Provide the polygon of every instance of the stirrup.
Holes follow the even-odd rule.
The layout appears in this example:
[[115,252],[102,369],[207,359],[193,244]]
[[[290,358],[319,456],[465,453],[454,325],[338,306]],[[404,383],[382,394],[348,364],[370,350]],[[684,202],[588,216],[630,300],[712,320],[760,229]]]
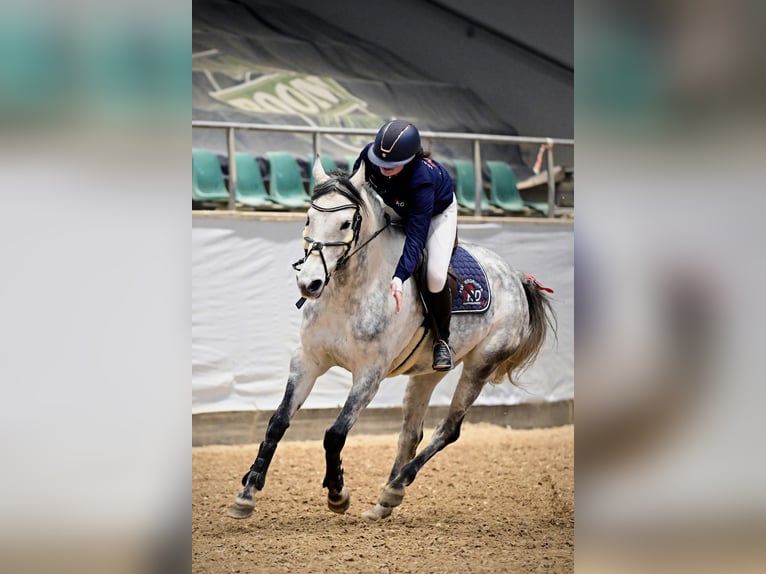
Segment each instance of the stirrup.
[[448,371],[454,368],[451,350],[447,342],[446,342],[440,338],[434,345],[433,350],[433,363],[432,368],[436,371]]

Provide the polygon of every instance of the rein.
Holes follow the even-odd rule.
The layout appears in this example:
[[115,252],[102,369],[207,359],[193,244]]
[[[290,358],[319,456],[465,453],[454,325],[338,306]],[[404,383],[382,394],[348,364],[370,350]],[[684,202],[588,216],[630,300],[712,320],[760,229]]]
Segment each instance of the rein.
[[[304,257],[291,264],[294,270],[299,271],[300,267],[313,252],[317,252],[321,259],[325,274],[324,286],[328,284],[333,274],[344,267],[347,261],[379,235],[390,225],[391,221],[389,214],[384,212],[385,224],[362,243],[352,250],[353,246],[358,242],[362,218],[360,214],[360,206],[356,204],[346,204],[329,208],[322,207],[312,202],[311,207],[321,212],[333,212],[348,209],[355,209],[352,226],[353,236],[349,241],[319,242],[304,234]],[[326,261],[323,251],[324,247],[341,247],[345,247],[344,253],[340,256],[332,273],[328,272]],[[302,296],[296,303],[296,308],[301,309],[307,298]]]

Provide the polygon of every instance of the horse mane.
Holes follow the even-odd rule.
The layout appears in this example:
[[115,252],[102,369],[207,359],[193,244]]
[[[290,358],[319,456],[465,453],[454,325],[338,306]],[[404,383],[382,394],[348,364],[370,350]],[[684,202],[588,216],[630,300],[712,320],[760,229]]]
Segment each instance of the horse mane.
[[356,189],[351,182],[349,176],[344,171],[338,170],[334,170],[327,174],[331,179],[315,186],[311,198],[312,202],[323,196],[333,192],[339,193],[345,197],[355,205],[360,206],[366,213],[366,205],[362,197],[360,190]]

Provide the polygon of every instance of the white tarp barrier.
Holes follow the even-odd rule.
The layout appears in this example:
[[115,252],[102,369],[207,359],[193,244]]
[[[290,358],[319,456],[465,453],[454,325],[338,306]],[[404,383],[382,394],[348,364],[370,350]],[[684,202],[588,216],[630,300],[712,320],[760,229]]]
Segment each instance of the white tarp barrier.
[[[272,410],[279,404],[287,380],[290,354],[298,345],[301,313],[294,305],[299,296],[291,263],[302,256],[301,232],[304,221],[280,222],[246,219],[193,217],[192,233],[192,413],[250,410]],[[535,364],[520,377],[524,390],[507,383],[486,386],[475,404],[490,405],[571,399],[574,395],[574,321],[573,224],[460,224],[459,237],[496,250],[517,269],[533,274],[542,284],[556,290],[552,296],[558,320],[558,343],[550,336]],[[350,374],[343,369],[333,368],[318,380],[303,408],[334,408],[344,403],[351,384]],[[399,407],[407,377],[401,376],[384,381],[370,407]],[[431,405],[448,405],[460,373],[459,366],[436,387]]]

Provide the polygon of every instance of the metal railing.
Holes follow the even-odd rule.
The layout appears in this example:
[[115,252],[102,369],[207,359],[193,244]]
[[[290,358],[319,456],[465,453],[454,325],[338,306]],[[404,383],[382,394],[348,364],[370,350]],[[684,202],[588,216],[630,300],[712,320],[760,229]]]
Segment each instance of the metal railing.
[[[557,145],[574,146],[574,139],[531,137],[453,132],[420,131],[421,137],[426,139],[460,141],[469,141],[473,143],[473,158],[475,173],[474,191],[475,195],[474,215],[481,216],[481,199],[483,194],[480,147],[482,143],[505,144],[548,144],[552,146],[547,150],[548,218],[555,217],[555,191],[553,147]],[[321,135],[360,135],[375,136],[378,130],[365,128],[352,128],[239,123],[235,122],[201,121],[192,121],[192,128],[222,130],[226,130],[227,140],[227,150],[229,162],[229,196],[228,207],[232,210],[236,210],[236,190],[237,182],[235,152],[235,130],[290,133],[299,134],[312,134],[313,158],[321,152]]]

